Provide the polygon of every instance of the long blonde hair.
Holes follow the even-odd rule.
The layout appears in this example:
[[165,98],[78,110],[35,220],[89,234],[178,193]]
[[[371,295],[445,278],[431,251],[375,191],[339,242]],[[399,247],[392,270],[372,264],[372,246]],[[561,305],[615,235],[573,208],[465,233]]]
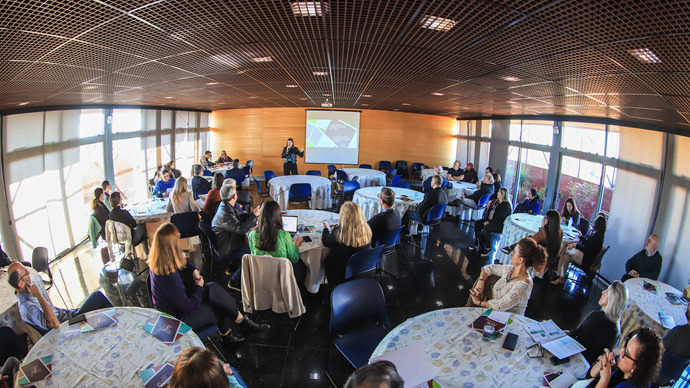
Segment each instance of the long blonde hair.
[[167,276],[185,268],[187,263],[178,245],[179,233],[176,227],[171,223],[165,223],[157,229],[152,242],[148,262],[151,271],[158,276]]
[[180,176],[175,182],[174,187],[172,193],[172,198],[176,204],[181,204],[185,196],[188,191],[188,184],[186,178]]
[[348,201],[342,205],[339,216],[339,221],[340,231],[336,238],[339,243],[349,246],[356,247],[361,247],[371,243],[372,232],[360,207],[355,203]]

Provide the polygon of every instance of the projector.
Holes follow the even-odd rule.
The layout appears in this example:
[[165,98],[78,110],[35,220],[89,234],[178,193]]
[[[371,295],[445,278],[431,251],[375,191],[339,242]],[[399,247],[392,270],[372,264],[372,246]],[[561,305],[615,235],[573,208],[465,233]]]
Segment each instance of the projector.
[[333,105],[327,98],[325,102],[320,105],[323,107],[333,107]]

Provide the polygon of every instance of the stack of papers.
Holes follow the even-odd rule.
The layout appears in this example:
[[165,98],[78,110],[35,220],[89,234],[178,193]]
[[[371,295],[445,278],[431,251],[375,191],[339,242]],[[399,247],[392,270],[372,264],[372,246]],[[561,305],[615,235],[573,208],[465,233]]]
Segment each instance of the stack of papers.
[[490,309],[488,309],[470,325],[471,328],[480,332],[483,333],[483,329],[485,324],[489,322],[493,324],[496,332],[500,332],[506,327],[508,326],[513,322],[510,318],[512,314],[509,312],[493,311]]
[[534,341],[540,344],[544,348],[560,359],[564,359],[587,349],[574,339],[568,336],[551,320],[543,322],[525,325],[525,329]]
[[675,327],[676,326],[674,318],[671,316],[660,312],[659,315],[662,326],[666,329],[671,329]]

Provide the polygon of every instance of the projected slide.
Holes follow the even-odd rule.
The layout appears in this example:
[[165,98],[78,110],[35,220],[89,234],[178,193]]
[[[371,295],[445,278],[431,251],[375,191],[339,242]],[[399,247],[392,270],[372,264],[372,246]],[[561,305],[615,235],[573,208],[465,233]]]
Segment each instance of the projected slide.
[[360,112],[350,111],[316,110],[308,110],[306,124],[306,140],[305,163],[351,164],[358,164],[359,131]]

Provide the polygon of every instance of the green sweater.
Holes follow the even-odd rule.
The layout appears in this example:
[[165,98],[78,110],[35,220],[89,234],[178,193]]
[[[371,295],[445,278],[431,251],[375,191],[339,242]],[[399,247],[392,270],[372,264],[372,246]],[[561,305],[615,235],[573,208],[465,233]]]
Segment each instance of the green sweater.
[[658,251],[652,256],[647,256],[646,250],[644,249],[626,262],[626,273],[627,273],[634,269],[639,273],[640,277],[656,280],[658,279],[662,265],[662,258]]
[[253,255],[270,255],[274,257],[280,257],[289,259],[294,264],[298,262],[300,257],[298,246],[294,245],[293,241],[289,233],[283,230],[279,230],[278,237],[274,251],[269,252],[258,249],[259,241],[259,234],[254,230],[250,232],[248,237],[250,249]]

